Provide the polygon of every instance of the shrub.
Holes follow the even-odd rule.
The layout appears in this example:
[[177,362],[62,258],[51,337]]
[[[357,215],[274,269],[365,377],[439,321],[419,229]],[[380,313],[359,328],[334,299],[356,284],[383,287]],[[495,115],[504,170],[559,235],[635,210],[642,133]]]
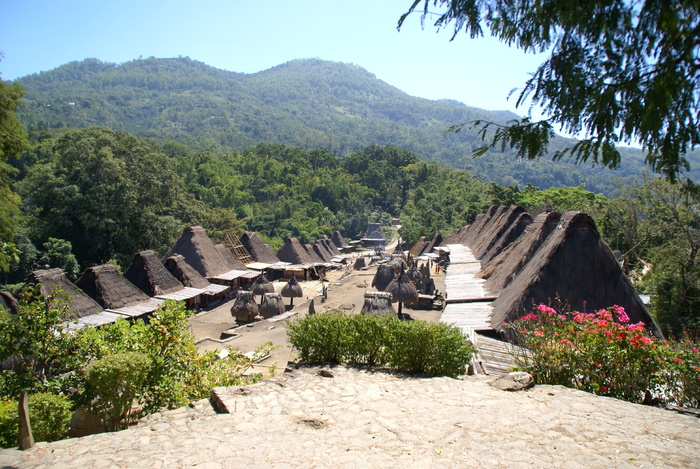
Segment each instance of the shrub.
[[428,323],[420,321],[402,321],[390,316],[356,315],[346,315],[336,312],[313,315],[289,324],[289,342],[297,349],[302,360],[308,362],[361,363],[394,367],[402,371],[415,372],[454,377],[464,373],[467,365],[475,350],[460,330],[450,325]]
[[533,374],[538,383],[557,384],[634,402],[642,402],[651,395],[666,403],[685,406],[697,406],[700,399],[700,354],[690,340],[660,342],[646,331],[642,323],[629,324],[629,318],[622,307],[617,306],[587,314],[578,312],[558,311],[541,303],[536,309],[508,326],[515,334],[517,341],[527,349],[527,357],[520,357],[522,369]]
[[[29,394],[28,402],[30,421],[33,436],[35,441],[55,441],[65,437],[72,417],[71,402],[68,398],[62,395],[46,393]],[[19,418],[17,401],[4,400],[0,402],[0,447],[13,447],[18,445]]]

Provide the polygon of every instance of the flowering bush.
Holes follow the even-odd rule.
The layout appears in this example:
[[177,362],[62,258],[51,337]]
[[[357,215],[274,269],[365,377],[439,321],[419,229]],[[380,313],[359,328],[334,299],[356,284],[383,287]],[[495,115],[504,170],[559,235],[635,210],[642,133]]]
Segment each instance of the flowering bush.
[[624,309],[618,305],[592,313],[560,311],[541,303],[534,311],[507,325],[515,334],[517,341],[526,348],[526,356],[520,358],[519,362],[523,369],[533,374],[537,382],[562,385],[634,402],[642,402],[652,396],[664,403],[694,407],[700,406],[700,352],[688,337],[681,341],[659,341],[647,332],[643,323],[629,324],[630,320]]

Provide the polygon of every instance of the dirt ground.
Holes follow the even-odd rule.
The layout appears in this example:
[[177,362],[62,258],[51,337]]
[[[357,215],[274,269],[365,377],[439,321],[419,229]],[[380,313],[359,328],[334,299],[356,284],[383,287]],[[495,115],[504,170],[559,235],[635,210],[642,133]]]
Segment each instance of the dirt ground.
[[[354,314],[359,314],[363,305],[365,292],[375,290],[371,285],[376,269],[376,265],[365,270],[353,271],[354,259],[350,258],[347,267],[332,271],[327,276],[327,301],[321,302],[322,290],[320,281],[299,282],[302,286],[304,293],[303,298],[296,298],[292,309],[283,315],[245,325],[238,325],[229,312],[234,300],[222,304],[211,310],[202,312],[190,318],[190,326],[197,340],[199,351],[233,349],[243,353],[252,352],[258,347],[269,342],[276,347],[270,352],[269,357],[257,363],[252,371],[262,373],[265,378],[269,375],[269,367],[273,366],[279,371],[284,370],[288,362],[297,359],[287,339],[287,322],[307,315],[312,300],[316,312],[338,309]],[[403,312],[408,314],[412,319],[433,322],[438,322],[442,311],[413,310],[404,306]],[[444,272],[433,276],[437,289],[444,294]],[[286,282],[277,280],[274,284],[276,293],[280,291]],[[235,334],[229,336],[224,331]],[[290,300],[285,298],[285,304]]]

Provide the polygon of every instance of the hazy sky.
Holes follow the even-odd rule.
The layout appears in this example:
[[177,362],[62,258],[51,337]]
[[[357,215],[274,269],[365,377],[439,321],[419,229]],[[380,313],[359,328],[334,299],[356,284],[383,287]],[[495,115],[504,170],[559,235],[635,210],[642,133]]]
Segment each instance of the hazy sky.
[[[160,58],[186,56],[217,68],[237,72],[254,73],[297,58],[317,58],[360,65],[380,79],[414,96],[432,99],[450,98],[477,107],[494,110],[515,110],[515,96],[507,99],[510,90],[521,87],[543,59],[508,47],[490,38],[473,40],[463,33],[450,43],[452,29],[437,33],[429,17],[422,30],[419,15],[412,16],[399,32],[396,28],[398,19],[410,6],[412,0],[169,0],[126,0],[112,1],[90,0],[0,0],[0,51],[4,56],[0,62],[0,79],[9,80],[52,69],[69,62],[89,58],[118,63],[154,56]],[[524,116],[528,109],[521,108],[515,111]]]

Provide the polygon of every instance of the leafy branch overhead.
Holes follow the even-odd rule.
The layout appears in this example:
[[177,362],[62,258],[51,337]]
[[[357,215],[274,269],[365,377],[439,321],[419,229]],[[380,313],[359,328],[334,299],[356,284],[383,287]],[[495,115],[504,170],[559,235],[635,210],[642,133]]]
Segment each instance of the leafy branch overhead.
[[[515,146],[519,157],[535,158],[547,155],[548,139],[553,135],[552,128],[557,125],[568,134],[584,134],[583,140],[566,150],[555,152],[553,158],[571,157],[578,163],[589,161],[611,168],[619,167],[621,156],[615,145],[636,142],[644,147],[648,166],[672,180],[690,168],[685,155],[700,143],[700,17],[696,0],[683,0],[671,2],[651,0],[637,2],[595,0],[583,2],[564,0],[415,0],[398,22],[399,29],[411,13],[420,11],[423,18],[437,16],[434,25],[438,28],[454,27],[453,39],[462,30],[472,38],[484,36],[484,28],[501,41],[531,53],[550,51],[549,56],[525,84],[517,100],[518,107],[527,101],[542,107],[546,120],[535,123],[527,119],[511,121],[506,126],[477,121],[470,124],[482,127],[482,136],[491,138],[489,147]],[[431,5],[440,9],[436,14],[430,10]],[[495,132],[487,134],[486,130],[495,127]],[[483,154],[485,150],[479,149],[475,154]]]

